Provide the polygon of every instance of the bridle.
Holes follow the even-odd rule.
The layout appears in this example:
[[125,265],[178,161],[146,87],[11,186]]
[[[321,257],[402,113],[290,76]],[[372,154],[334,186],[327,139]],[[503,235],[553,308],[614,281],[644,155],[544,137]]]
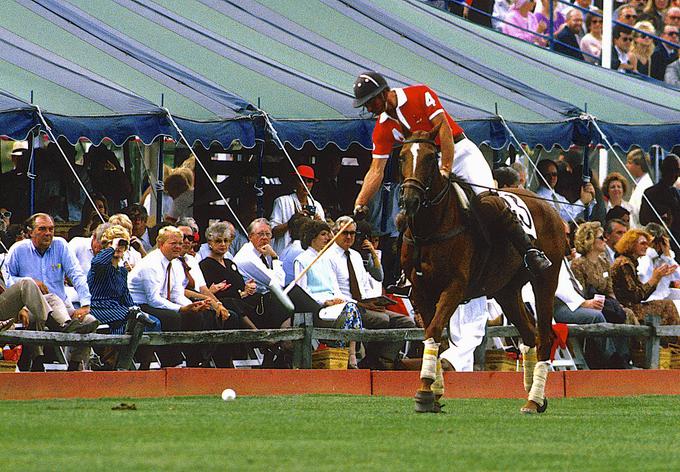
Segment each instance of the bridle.
[[[400,194],[402,198],[404,190],[409,188],[414,190],[420,195],[420,206],[425,208],[438,205],[443,202],[450,189],[451,185],[446,185],[432,198],[428,197],[435,177],[439,175],[436,158],[433,162],[435,164],[431,166],[432,170],[427,176],[425,183],[415,177],[409,177],[404,179],[401,185]],[[416,138],[403,141],[401,145],[410,144],[418,144],[422,143],[431,145],[436,150],[436,144],[434,140],[427,138]]]

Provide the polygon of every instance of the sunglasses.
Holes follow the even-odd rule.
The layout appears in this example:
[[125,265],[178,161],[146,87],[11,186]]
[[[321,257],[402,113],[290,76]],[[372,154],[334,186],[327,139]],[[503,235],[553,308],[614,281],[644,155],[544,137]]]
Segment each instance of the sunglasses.
[[669,36],[674,36],[676,37],[680,35],[680,32],[673,31],[673,32],[664,33]]
[[631,37],[627,37],[621,36],[619,39],[624,42],[630,42],[634,39]]
[[191,235],[185,234],[183,234],[183,239],[186,241],[198,242],[198,233],[192,233]]
[[603,20],[599,19],[597,20],[591,20],[591,24],[602,24],[603,22]]
[[12,216],[12,212],[10,211],[7,211],[0,213],[0,217],[5,218],[10,218]]
[[638,15],[632,14],[626,14],[628,15],[624,15],[623,18],[628,19],[635,19],[639,16]]
[[351,231],[345,230],[340,233],[346,236],[356,236],[357,232],[355,231]]

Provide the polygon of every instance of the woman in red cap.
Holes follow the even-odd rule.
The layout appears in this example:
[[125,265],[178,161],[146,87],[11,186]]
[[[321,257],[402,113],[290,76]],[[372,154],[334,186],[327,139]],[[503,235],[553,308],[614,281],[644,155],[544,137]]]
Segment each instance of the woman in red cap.
[[284,248],[290,244],[291,240],[288,230],[288,220],[296,213],[301,213],[307,216],[321,221],[325,221],[325,214],[321,204],[311,197],[311,193],[314,183],[318,181],[312,167],[307,165],[299,165],[295,168],[302,179],[302,181],[296,176],[294,182],[294,186],[295,190],[292,194],[279,197],[274,201],[270,220],[274,240],[272,245],[274,250],[277,254],[281,254]]

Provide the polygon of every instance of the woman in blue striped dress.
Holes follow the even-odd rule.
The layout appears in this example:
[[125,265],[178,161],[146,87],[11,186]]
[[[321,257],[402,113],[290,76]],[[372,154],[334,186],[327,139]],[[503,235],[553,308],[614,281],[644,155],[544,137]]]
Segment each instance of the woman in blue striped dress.
[[[129,244],[130,235],[124,227],[117,225],[113,225],[104,232],[101,239],[102,249],[93,258],[87,280],[91,296],[90,313],[103,323],[110,325],[111,334],[124,334],[125,332],[128,310],[134,303],[128,289],[127,282],[127,269],[121,264],[121,260]],[[161,331],[160,322],[157,318],[150,316],[156,323],[151,327],[146,327],[145,331]]]

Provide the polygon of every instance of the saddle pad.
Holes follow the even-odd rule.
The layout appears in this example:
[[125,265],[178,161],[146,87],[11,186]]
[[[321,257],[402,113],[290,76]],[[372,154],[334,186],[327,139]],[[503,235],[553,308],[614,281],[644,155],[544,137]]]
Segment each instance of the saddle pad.
[[532,216],[525,202],[516,195],[508,192],[498,191],[498,195],[505,201],[508,207],[516,216],[525,232],[534,238],[537,238],[536,230]]

